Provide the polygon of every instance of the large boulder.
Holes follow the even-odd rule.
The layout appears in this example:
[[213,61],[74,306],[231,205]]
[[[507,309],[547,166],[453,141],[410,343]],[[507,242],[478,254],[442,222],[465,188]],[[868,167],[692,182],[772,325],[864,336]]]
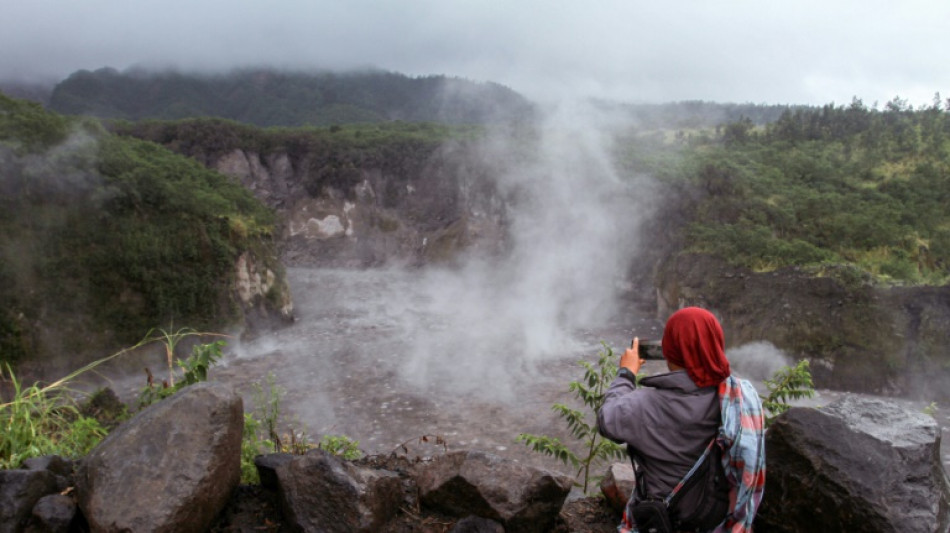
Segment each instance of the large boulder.
[[477,451],[458,451],[441,456],[428,463],[422,463],[414,469],[413,476],[418,487],[421,502],[425,505],[457,517],[477,516],[501,522],[509,533],[550,531],[573,484],[572,478],[561,474],[524,465],[511,460]]
[[940,428],[931,416],[903,408],[885,400],[848,397],[824,408],[793,408],[775,420],[766,434],[768,470],[764,499],[755,523],[756,532],[843,531],[921,533],[944,532],[950,524],[950,483],[940,461]]
[[285,519],[295,530],[311,532],[365,532],[376,531],[396,514],[403,499],[402,482],[396,473],[384,470],[357,466],[320,449],[315,449],[302,456],[295,456],[289,461],[278,462],[275,470],[279,486],[278,491]]
[[204,532],[226,503],[240,479],[240,451],[243,426],[243,405],[241,397],[227,386],[211,383],[200,383],[186,388],[171,397],[149,407],[115,430],[86,457],[77,473],[76,488],[80,507],[92,531],[151,531]]

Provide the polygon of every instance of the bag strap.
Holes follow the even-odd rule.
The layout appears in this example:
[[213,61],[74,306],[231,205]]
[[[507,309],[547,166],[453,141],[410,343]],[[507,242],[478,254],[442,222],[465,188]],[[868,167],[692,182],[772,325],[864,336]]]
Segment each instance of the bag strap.
[[671,492],[663,501],[669,507],[672,505],[673,501],[683,487],[694,474],[702,464],[704,460],[708,457],[717,439],[714,437],[707,446],[704,452],[680,482],[675,486]]

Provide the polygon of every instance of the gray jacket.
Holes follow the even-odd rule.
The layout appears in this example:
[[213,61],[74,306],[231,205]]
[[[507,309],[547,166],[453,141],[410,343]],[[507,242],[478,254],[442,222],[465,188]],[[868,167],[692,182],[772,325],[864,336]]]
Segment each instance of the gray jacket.
[[717,386],[698,388],[683,370],[642,378],[639,388],[627,378],[617,377],[608,388],[603,406],[598,414],[598,426],[601,434],[614,441],[627,444],[638,457],[649,496],[665,497],[690,469],[716,434],[720,425],[720,406]]

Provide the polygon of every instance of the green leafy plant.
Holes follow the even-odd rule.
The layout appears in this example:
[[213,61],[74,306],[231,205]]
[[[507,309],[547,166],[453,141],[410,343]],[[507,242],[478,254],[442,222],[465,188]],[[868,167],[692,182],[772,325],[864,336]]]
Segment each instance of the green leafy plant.
[[363,456],[358,447],[360,443],[344,435],[324,435],[317,447],[330,453],[348,460],[356,460]]
[[260,480],[258,471],[254,462],[255,458],[263,453],[266,447],[265,442],[261,439],[259,431],[262,424],[250,413],[244,413],[244,426],[242,435],[241,454],[241,482],[245,484],[259,484]]
[[[241,462],[242,482],[248,484],[259,483],[259,477],[254,461],[257,456],[271,451],[275,453],[289,453],[301,455],[314,448],[306,431],[300,431],[291,426],[287,433],[281,434],[279,430],[282,398],[285,390],[276,384],[273,373],[268,373],[263,383],[255,382],[252,386],[252,400],[254,404],[253,412],[245,413],[245,423],[242,444]],[[316,445],[348,459],[359,458],[357,449],[355,458],[348,443],[353,442],[353,450],[359,443],[341,436],[328,438],[324,437],[326,444]]]
[[802,360],[792,367],[784,367],[776,372],[771,379],[763,380],[770,394],[763,401],[763,406],[766,411],[765,423],[767,428],[776,417],[790,409],[789,402],[795,400],[814,397],[814,388],[808,360]]
[[[162,335],[156,339],[150,340],[161,340],[165,347],[169,370],[169,380],[157,386],[150,371],[146,367],[147,383],[140,393],[138,403],[140,408],[145,407],[170,396],[185,386],[206,381],[210,367],[222,358],[222,352],[225,342],[220,340],[209,343],[198,344],[193,347],[191,356],[184,360],[178,360],[174,359],[175,346],[186,336],[199,335],[211,335],[207,333],[199,333],[186,327],[170,334],[161,329]],[[174,368],[176,364],[183,373],[178,383],[174,383]]]
[[254,417],[265,433],[264,441],[276,452],[281,451],[283,447],[278,429],[282,399],[284,389],[276,385],[273,373],[268,372],[263,386],[260,382],[255,382],[252,387],[252,400],[255,406]]
[[[586,412],[556,402],[552,408],[566,423],[573,438],[582,442],[584,450],[579,454],[555,437],[523,433],[518,435],[517,439],[536,452],[551,456],[577,469],[576,475],[584,480],[579,484],[587,494],[591,479],[590,470],[592,465],[599,462],[623,458],[625,452],[622,446],[600,436],[596,423],[589,423],[585,420]],[[607,388],[616,375],[617,366],[612,349],[605,342],[596,364],[585,361],[578,362],[584,369],[584,378],[579,381],[572,381],[569,386],[569,391],[595,416],[604,403],[604,395]]]
[[921,410],[925,414],[934,417],[938,409],[938,405],[936,402],[932,402]]

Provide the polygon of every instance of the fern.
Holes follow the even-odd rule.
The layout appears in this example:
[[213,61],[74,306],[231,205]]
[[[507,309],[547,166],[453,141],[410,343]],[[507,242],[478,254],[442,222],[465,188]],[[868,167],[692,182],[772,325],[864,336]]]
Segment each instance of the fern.
[[808,360],[801,360],[793,367],[784,367],[775,373],[771,379],[763,380],[770,394],[763,402],[763,406],[767,413],[765,419],[766,428],[770,425],[773,419],[790,408],[789,402],[805,398],[810,398],[814,396],[814,388]]

